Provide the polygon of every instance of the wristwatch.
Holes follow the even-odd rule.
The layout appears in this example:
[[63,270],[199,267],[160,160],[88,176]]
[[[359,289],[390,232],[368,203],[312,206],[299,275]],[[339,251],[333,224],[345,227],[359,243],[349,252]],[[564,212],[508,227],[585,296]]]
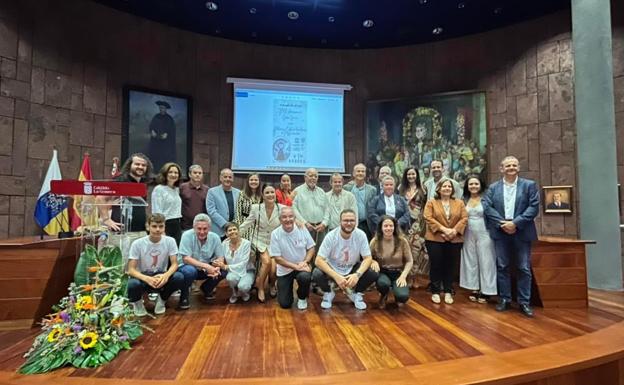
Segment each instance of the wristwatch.
[[360,279],[362,275],[363,274],[358,271],[355,272],[355,273],[359,280],[359,277]]

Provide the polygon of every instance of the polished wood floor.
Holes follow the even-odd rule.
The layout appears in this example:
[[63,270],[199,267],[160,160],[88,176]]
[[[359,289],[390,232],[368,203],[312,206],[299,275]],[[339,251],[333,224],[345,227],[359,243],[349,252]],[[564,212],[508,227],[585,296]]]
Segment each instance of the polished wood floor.
[[[390,306],[385,310],[378,309],[376,292],[367,293],[368,311],[356,311],[350,301],[340,294],[335,298],[333,310],[328,311],[320,309],[320,297],[313,295],[308,311],[281,310],[273,300],[264,305],[254,302],[230,305],[228,301],[229,290],[221,288],[217,299],[206,303],[194,296],[191,310],[182,312],[169,309],[165,315],[145,322],[156,331],[144,334],[131,351],[123,352],[110,364],[95,370],[62,369],[49,376],[57,380],[61,377],[162,380],[227,379],[324,376],[345,373],[371,371],[382,374],[385,369],[410,367],[442,361],[502,353],[574,338],[608,327],[624,320],[624,293],[590,291],[589,309],[536,309],[535,319],[527,319],[517,311],[496,314],[493,303],[485,305],[468,302],[465,292],[459,292],[453,305],[434,305],[424,290],[412,291],[412,299],[403,307]],[[0,374],[15,371],[23,361],[22,355],[29,347],[38,329],[0,330]]]

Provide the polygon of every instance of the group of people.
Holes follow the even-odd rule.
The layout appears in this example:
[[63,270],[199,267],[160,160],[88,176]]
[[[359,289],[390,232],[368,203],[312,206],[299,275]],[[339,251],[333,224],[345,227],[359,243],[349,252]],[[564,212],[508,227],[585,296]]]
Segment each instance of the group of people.
[[[203,173],[199,164],[189,167],[189,182],[180,183],[182,172],[176,163],[167,163],[161,168],[151,195],[151,216],[141,207],[135,207],[132,213],[129,232],[128,295],[137,315],[146,315],[142,297],[145,290],[158,292],[154,313],[165,313],[165,302],[173,292],[180,290],[179,309],[190,308],[189,296],[194,281],[203,280],[199,288],[206,299],[214,298],[216,286],[225,278],[231,289],[230,302],[249,301],[253,288],[260,303],[274,296],[281,307],[290,308],[295,301],[293,290],[297,281],[296,304],[298,309],[307,309],[309,292],[315,291],[322,296],[321,308],[330,309],[336,293],[342,291],[360,311],[368,308],[362,294],[374,284],[379,292],[379,307],[384,309],[391,293],[398,305],[409,301],[409,288],[418,288],[423,276],[428,275],[432,302],[450,304],[454,302],[454,276],[459,262],[460,286],[470,290],[470,301],[486,304],[489,296],[498,295],[497,311],[509,310],[512,299],[510,269],[514,254],[517,271],[517,302],[523,315],[534,316],[529,304],[531,286],[530,245],[538,237],[533,220],[538,213],[539,195],[536,183],[519,177],[519,162],[510,155],[501,162],[502,179],[487,187],[478,175],[469,175],[463,186],[443,174],[443,161],[431,161],[431,178],[421,183],[419,170],[409,166],[405,168],[398,187],[387,166],[380,168],[376,185],[367,183],[366,165],[360,163],[353,167],[352,180],[345,184],[341,173],[331,175],[329,192],[318,186],[318,172],[313,168],[306,170],[303,184],[293,189],[289,174],[282,175],[279,186],[263,183],[256,172],[248,176],[242,190],[233,187],[233,172],[227,168],[220,171],[220,185],[210,188],[203,184]],[[143,183],[152,170],[149,160],[144,154],[132,154],[118,180]],[[114,207],[109,218],[105,213],[102,222],[114,231],[123,223]]]

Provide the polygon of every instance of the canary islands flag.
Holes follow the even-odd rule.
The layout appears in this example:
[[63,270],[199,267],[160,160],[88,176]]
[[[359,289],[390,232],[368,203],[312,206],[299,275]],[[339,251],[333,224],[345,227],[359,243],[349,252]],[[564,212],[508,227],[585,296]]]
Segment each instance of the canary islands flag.
[[38,198],[34,216],[37,223],[48,235],[56,235],[61,231],[69,231],[68,210],[68,206],[67,199],[63,197],[58,197],[51,193],[51,180],[62,180],[59,164],[57,157],[57,152],[55,149],[41,189]]

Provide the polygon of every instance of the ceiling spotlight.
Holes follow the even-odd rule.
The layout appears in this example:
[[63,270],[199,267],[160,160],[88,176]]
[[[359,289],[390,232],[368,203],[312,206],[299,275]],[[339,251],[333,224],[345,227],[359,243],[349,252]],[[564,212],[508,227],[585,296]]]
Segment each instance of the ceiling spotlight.
[[443,32],[443,28],[441,27],[437,27],[433,29],[432,32],[435,35],[439,35]]
[[428,1],[429,0],[419,0],[419,3],[422,5],[426,4]]
[[499,7],[495,8],[493,12],[495,13],[493,14],[501,14],[503,9],[502,7]]
[[249,9],[249,13],[251,14],[255,14],[257,13],[257,9],[252,7],[252,8]]
[[295,11],[292,11],[288,12],[288,18],[292,20],[295,20],[299,18],[299,13]]
[[211,1],[207,1],[205,5],[207,9],[211,11],[215,11],[218,10],[218,6],[215,2]]
[[374,26],[374,21],[370,19],[368,19],[363,21],[363,26],[367,28],[370,28]]
[[466,3],[460,2],[457,7],[460,9],[461,9],[465,8],[465,4]]
[[329,17],[328,18],[328,22],[333,23],[335,20],[336,19],[332,16],[331,16]]

